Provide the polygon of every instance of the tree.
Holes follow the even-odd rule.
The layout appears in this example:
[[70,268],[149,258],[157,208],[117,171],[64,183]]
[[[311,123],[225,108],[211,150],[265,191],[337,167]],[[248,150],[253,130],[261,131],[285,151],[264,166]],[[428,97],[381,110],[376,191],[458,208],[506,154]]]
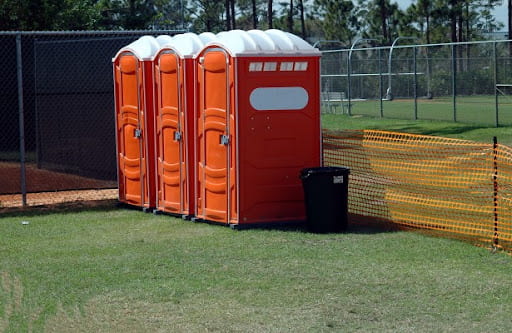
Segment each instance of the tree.
[[99,3],[101,10],[102,18],[99,24],[105,29],[125,29],[129,30],[136,29],[149,29],[157,17],[158,9],[157,3],[162,1],[144,0],[100,0]]
[[[267,16],[268,28],[271,29],[273,28],[273,0],[268,0],[267,5]],[[511,1],[512,1],[512,0],[508,0]]]
[[88,30],[97,28],[97,25],[100,18],[100,12],[95,0],[22,0],[16,1],[0,0],[0,30]]
[[5,0],[0,0],[0,30],[6,31],[13,30],[21,30],[20,22],[21,18],[20,16],[21,14],[19,3],[13,1]]
[[427,44],[431,44],[431,21],[433,13],[433,0],[418,0],[416,4],[413,3],[407,10],[406,15],[411,19],[411,23],[416,23],[419,25],[421,34],[425,36],[425,40]]
[[352,1],[322,0],[315,0],[314,4],[315,6],[315,14],[320,17],[321,25],[323,29],[325,39],[330,40],[337,40],[342,42],[347,45],[350,45],[352,40],[354,37],[358,22],[355,13],[355,7]]
[[220,1],[216,0],[196,0],[192,2],[192,6],[187,9],[191,14],[192,19],[193,23],[192,27],[194,31],[199,32],[209,31],[214,32],[225,30],[226,25],[224,20],[223,15],[225,11],[225,2]]
[[252,7],[253,29],[257,29],[258,25],[258,16],[257,5],[256,0],[252,0]]
[[394,39],[399,35],[400,27],[404,14],[398,7],[397,3],[390,3],[390,0],[360,0],[357,9],[359,19],[358,23],[362,37],[375,38],[378,36],[381,38],[383,43],[391,44]]
[[288,31],[292,33],[293,33],[294,29],[294,22],[293,18],[294,10],[294,2],[293,0],[289,0],[289,6],[287,19],[287,23]]
[[232,21],[232,29],[236,29],[236,21],[235,4],[235,0],[233,0],[230,2],[230,6]]
[[301,23],[301,34],[302,38],[306,39],[306,32],[305,17],[304,2],[303,0],[299,0],[300,21]]
[[235,0],[226,0],[225,2],[226,22],[226,30],[232,30],[236,28],[236,21],[235,4]]
[[232,28],[231,8],[230,4],[232,0],[226,0],[225,4],[226,20],[226,30],[231,30]]
[[154,7],[153,16],[148,24],[150,28],[157,29],[186,29],[187,25],[190,21],[188,17],[185,16],[185,9],[187,5],[187,0],[172,1],[166,0],[154,0],[145,2],[149,5],[153,5]]
[[492,32],[497,31],[503,28],[503,23],[497,22],[495,17],[492,12],[492,11],[497,4],[501,3],[501,0],[480,0],[478,1],[471,1],[471,11],[467,13],[467,18],[468,18],[466,23],[467,27],[466,29],[468,37],[468,41],[472,39],[472,35],[474,34],[478,35],[478,32]]
[[386,6],[390,3],[385,0],[377,0],[377,4],[379,8],[379,12],[381,27],[381,32],[384,40],[389,40],[387,41],[391,42],[391,38],[388,32],[387,17],[388,19],[388,6]]

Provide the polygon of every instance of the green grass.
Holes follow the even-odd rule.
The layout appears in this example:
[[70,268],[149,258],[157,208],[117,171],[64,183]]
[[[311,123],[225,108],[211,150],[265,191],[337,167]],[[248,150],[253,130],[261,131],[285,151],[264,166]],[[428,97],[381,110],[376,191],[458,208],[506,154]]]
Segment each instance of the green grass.
[[[421,120],[433,120],[453,122],[454,118],[454,111],[457,122],[487,126],[494,126],[496,116],[495,96],[480,96],[457,96],[456,101],[456,109],[454,110],[452,97],[439,97],[432,99],[423,99],[419,98],[417,101],[417,118]],[[382,106],[382,113],[385,118],[408,119],[414,119],[414,99],[396,99],[392,101],[383,101]],[[371,100],[361,101],[353,100],[351,113],[354,115],[361,115],[375,117],[380,117],[381,113],[381,106],[379,100]],[[500,125],[507,126],[512,125],[512,98],[509,96],[499,96],[498,115],[498,120]],[[340,107],[338,106],[335,111],[340,113]]]
[[498,142],[505,145],[512,146],[512,126],[506,126],[498,127],[460,123],[445,121],[417,120],[418,121],[410,120],[370,117],[357,115],[351,116],[336,114],[322,114],[322,127],[328,129],[334,130],[353,129],[376,129],[419,134],[431,135],[464,139],[487,143],[492,143],[494,135],[498,138]]
[[6,216],[0,219],[0,332],[46,331],[51,332],[150,332],[155,331],[176,332],[216,331],[223,332],[289,331],[298,332],[333,331],[491,331],[506,332],[512,330],[512,257],[459,241],[436,238],[410,232],[387,232],[351,226],[349,233],[320,235],[294,230],[257,230],[235,231],[219,226],[192,223],[170,217],[108,207],[97,211]]
[[[440,331],[475,332],[488,331],[507,332],[512,330],[512,257],[460,241],[431,237],[419,233],[373,229],[352,225],[348,233],[320,235],[306,233],[301,230],[258,230],[234,231],[224,227],[191,223],[167,216],[160,216],[108,206],[96,210],[16,213],[0,218],[0,332],[150,332],[154,331],[177,332],[213,331],[226,332],[263,332]],[[416,121],[326,114],[322,116],[322,127],[330,129],[379,129],[460,138],[490,143],[495,134],[501,143],[512,146],[512,128],[436,121]]]

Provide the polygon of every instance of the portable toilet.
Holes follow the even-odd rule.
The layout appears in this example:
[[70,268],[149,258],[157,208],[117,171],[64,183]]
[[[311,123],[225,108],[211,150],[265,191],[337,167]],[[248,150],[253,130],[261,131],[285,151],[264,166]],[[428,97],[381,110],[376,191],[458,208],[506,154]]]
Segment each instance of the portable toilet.
[[194,214],[195,208],[194,140],[195,136],[194,116],[195,104],[194,87],[197,75],[194,56],[203,48],[204,42],[212,39],[215,35],[203,34],[199,36],[193,33],[178,34],[169,40],[160,35],[157,39],[166,41],[157,53],[154,59],[155,101],[155,113],[156,165],[157,169],[156,178],[156,210],[186,217]]
[[150,36],[143,36],[134,42],[122,48],[113,59],[116,130],[117,161],[118,173],[119,201],[128,204],[148,209],[154,208],[156,203],[155,188],[155,162],[154,129],[153,82],[153,57],[160,46],[155,38]]
[[197,219],[229,224],[235,227],[252,224],[305,220],[304,197],[299,175],[302,168],[321,165],[320,84],[320,52],[302,39],[289,33],[272,29],[266,31],[254,30],[246,32],[238,30],[219,33],[216,40],[206,45],[198,56],[196,93],[198,97],[198,106],[196,112],[196,175],[197,179],[196,204]]

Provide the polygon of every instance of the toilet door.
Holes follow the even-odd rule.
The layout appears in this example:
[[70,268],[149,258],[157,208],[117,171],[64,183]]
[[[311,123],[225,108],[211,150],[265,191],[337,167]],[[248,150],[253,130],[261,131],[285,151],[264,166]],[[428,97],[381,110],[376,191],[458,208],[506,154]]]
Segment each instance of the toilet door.
[[184,112],[181,92],[182,87],[182,75],[180,65],[180,60],[176,54],[170,50],[164,52],[159,58],[156,68],[155,76],[157,91],[157,108],[156,112],[157,126],[156,130],[157,140],[158,207],[160,209],[167,212],[182,213],[184,208],[186,170],[184,154],[184,143],[183,122]]
[[199,216],[205,219],[225,223],[229,222],[230,190],[230,181],[229,172],[231,148],[229,124],[230,97],[229,92],[229,70],[228,55],[222,49],[212,49],[206,51],[204,55],[200,60],[199,80],[200,88],[200,115],[198,119],[198,147],[199,153],[198,174],[199,189],[197,205]]
[[145,173],[143,159],[144,148],[143,141],[143,132],[141,126],[141,105],[142,85],[140,61],[131,53],[125,53],[120,56],[119,60],[115,63],[116,103],[117,142],[118,160],[119,200],[137,206],[142,206],[144,202],[144,194],[145,192],[143,179]]

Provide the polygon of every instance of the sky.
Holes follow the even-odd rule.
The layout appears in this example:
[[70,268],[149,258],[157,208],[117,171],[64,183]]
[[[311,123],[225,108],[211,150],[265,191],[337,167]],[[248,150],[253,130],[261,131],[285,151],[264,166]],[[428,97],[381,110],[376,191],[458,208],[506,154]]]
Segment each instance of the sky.
[[[501,30],[506,30],[507,28],[506,24],[507,20],[507,1],[503,1],[501,6],[499,6],[495,7],[494,11],[493,11],[497,21],[501,22],[505,25],[503,29]],[[412,3],[415,1],[411,0],[393,0],[395,1],[399,4],[400,8],[405,9]]]

